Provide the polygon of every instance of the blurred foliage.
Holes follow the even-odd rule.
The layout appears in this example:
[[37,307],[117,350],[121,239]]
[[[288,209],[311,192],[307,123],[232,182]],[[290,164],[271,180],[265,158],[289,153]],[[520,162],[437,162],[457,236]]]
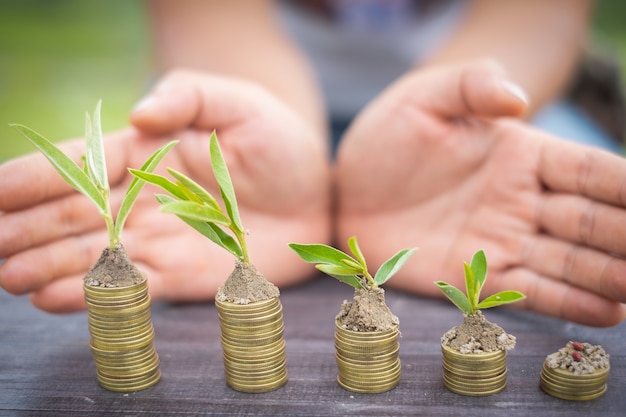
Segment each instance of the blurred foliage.
[[[21,122],[54,141],[83,135],[84,113],[92,110],[99,98],[103,100],[102,117],[104,131],[111,131],[126,125],[130,109],[146,90],[151,80],[148,30],[144,6],[141,0],[0,0],[0,161],[34,149],[7,125]],[[626,0],[598,0],[593,23],[592,38],[616,53],[621,61],[622,69],[626,68]]]
[[26,124],[53,141],[84,135],[84,112],[92,112],[98,100],[103,99],[102,118],[104,131],[111,131],[126,125],[129,111],[137,100],[146,90],[150,76],[150,59],[146,18],[142,2],[137,0],[0,0],[0,161],[35,149],[7,124],[12,123]]

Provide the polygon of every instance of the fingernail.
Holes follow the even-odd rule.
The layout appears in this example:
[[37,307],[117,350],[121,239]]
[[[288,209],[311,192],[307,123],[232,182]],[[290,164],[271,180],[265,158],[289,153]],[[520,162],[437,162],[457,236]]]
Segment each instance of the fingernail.
[[505,90],[510,94],[525,104],[529,104],[529,98],[525,91],[518,85],[510,81],[506,80],[502,81],[502,85]]
[[156,100],[154,96],[150,95],[150,96],[145,97],[138,102],[136,104],[133,109],[133,113],[143,111],[153,106]]

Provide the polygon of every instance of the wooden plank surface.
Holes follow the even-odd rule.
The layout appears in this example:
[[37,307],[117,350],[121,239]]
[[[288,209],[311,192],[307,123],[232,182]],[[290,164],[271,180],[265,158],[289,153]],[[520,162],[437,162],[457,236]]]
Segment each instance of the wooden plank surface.
[[[23,297],[13,297],[0,291],[0,416],[110,416],[185,415],[352,416],[399,416],[403,415],[508,417],[521,416],[626,416],[626,323],[607,329],[595,329],[507,308],[486,311],[485,315],[517,337],[518,343],[508,358],[509,375],[507,388],[502,393],[487,397],[465,397],[447,391],[442,382],[439,339],[443,333],[461,322],[461,313],[447,302],[422,298],[389,290],[386,302],[401,321],[401,343],[402,379],[397,388],[389,392],[373,395],[354,394],[341,389],[336,382],[333,340],[334,320],[342,301],[352,297],[351,289],[326,276],[298,288],[283,290],[281,298],[284,307],[289,383],[278,391],[262,394],[243,394],[226,387],[223,371],[217,314],[213,303],[178,305],[159,303],[153,304],[153,321],[156,333],[155,345],[161,359],[162,381],[150,389],[130,394],[112,393],[99,387],[89,347],[86,313],[67,315],[48,315],[37,310]],[[611,369],[608,392],[601,398],[588,402],[563,401],[544,394],[539,387],[539,373],[545,356],[565,345],[570,340],[578,340],[602,345],[611,356]]]

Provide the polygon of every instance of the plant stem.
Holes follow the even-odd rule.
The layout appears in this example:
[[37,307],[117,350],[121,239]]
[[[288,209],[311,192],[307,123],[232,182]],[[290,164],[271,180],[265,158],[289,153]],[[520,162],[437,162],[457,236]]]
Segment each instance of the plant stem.
[[235,235],[236,238],[241,248],[242,252],[242,257],[241,261],[247,264],[250,264],[250,260],[247,248],[245,237],[245,232],[239,231],[236,227],[232,227],[231,229]]
[[110,202],[107,195],[105,199],[106,203],[105,212],[101,213],[105,221],[109,237],[109,248],[114,249],[116,245],[120,243],[120,236],[116,232],[115,223],[113,219],[112,211],[111,209]]
[[376,289],[379,287],[375,284],[374,279],[371,275],[367,270],[364,270],[363,275],[366,279],[371,289]]

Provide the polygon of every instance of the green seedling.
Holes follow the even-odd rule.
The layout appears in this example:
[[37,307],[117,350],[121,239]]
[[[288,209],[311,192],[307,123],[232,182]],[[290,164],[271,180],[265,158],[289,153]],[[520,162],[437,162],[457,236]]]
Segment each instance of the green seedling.
[[374,276],[369,273],[365,259],[359,247],[356,237],[350,237],[347,242],[353,257],[333,247],[322,244],[300,244],[292,243],[288,246],[297,253],[304,261],[316,264],[315,267],[322,272],[357,289],[366,290],[373,290],[382,285],[398,272],[405,263],[415,252],[417,248],[400,250],[380,267]]
[[[245,239],[246,233],[239,215],[236,197],[229,172],[223,157],[215,131],[211,134],[209,147],[212,169],[218,184],[220,194],[226,210],[222,209],[215,198],[201,186],[183,174],[171,168],[166,169],[175,180],[174,182],[165,177],[140,170],[129,170],[135,177],[159,187],[171,195],[156,194],[156,198],[161,205],[161,211],[174,214],[197,231],[232,254],[244,263],[251,264]],[[232,235],[228,234],[226,230],[230,231]]]
[[[110,192],[103,142],[100,115],[101,103],[99,100],[92,118],[86,112],[86,152],[82,159],[82,168],[49,140],[28,127],[18,124],[11,125],[30,141],[50,162],[63,179],[76,190],[84,195],[94,203],[105,221],[109,238],[109,247],[112,249],[121,242],[121,235],[124,224],[143,186],[143,182],[133,178],[126,192],[116,217],[114,218],[109,200]],[[172,141],[157,150],[141,167],[142,171],[151,172],[166,154],[178,141]]]
[[434,282],[455,306],[456,305],[464,314],[472,316],[479,310],[494,307],[519,301],[525,298],[525,295],[517,291],[512,290],[499,292],[488,297],[480,302],[480,293],[486,280],[487,274],[487,262],[484,250],[480,250],[473,255],[470,265],[464,262],[464,269],[466,289],[467,295],[457,288],[443,281]]

